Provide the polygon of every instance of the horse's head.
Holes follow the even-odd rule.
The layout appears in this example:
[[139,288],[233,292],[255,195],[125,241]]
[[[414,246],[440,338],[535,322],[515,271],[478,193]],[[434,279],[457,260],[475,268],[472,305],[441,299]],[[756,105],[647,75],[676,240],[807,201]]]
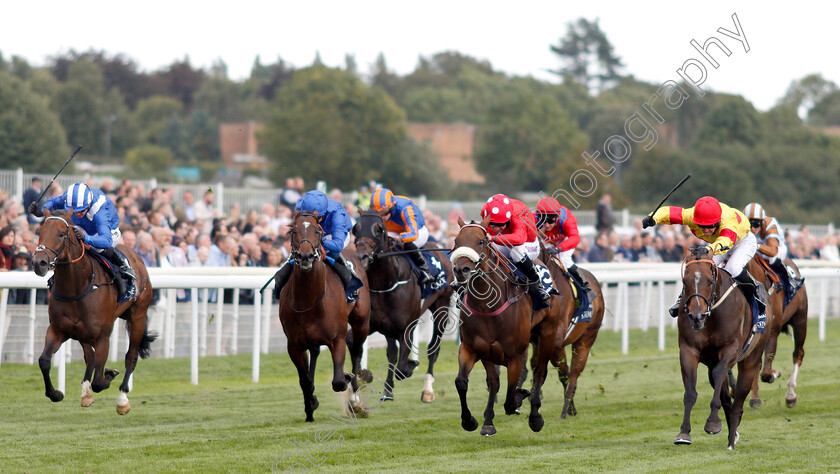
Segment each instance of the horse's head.
[[324,233],[319,223],[318,212],[296,211],[293,217],[293,223],[292,228],[289,232],[291,239],[292,257],[295,263],[301,270],[310,271],[313,267],[315,260],[324,260],[324,252],[320,242]]
[[34,253],[32,259],[33,269],[37,275],[44,276],[49,270],[54,268],[56,264],[69,263],[71,259],[70,245],[82,248],[72,229],[71,220],[72,213],[68,212],[62,216],[51,214],[49,210],[44,210],[45,218],[40,228],[39,244]]
[[366,271],[378,253],[380,253],[386,249],[387,233],[382,216],[376,211],[369,210],[362,212],[352,231],[355,238],[356,253]]
[[481,265],[489,251],[488,249],[491,239],[486,229],[490,217],[479,223],[472,221],[467,225],[461,218],[457,219],[460,226],[460,230],[455,240],[454,248],[450,256],[456,281],[460,284],[466,283],[472,273],[476,271]]
[[680,310],[686,313],[694,330],[702,330],[708,318],[711,314],[711,310],[717,298],[717,288],[718,268],[712,258],[712,253],[708,247],[704,246],[692,249],[689,255],[684,262],[682,273],[682,279],[684,287],[684,296]]

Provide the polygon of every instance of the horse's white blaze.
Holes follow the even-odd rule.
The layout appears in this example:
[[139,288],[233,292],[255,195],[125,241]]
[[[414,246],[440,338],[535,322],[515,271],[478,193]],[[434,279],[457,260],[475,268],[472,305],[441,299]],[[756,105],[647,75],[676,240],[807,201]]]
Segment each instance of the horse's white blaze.
[[310,223],[306,221],[303,222],[304,230],[308,230],[308,228],[310,225]]
[[796,398],[796,394],[795,394],[794,390],[796,386],[796,380],[798,373],[799,367],[798,363],[794,365],[790,378],[788,382],[788,389],[786,397],[787,400],[792,400]]
[[433,375],[427,373],[425,376],[425,381],[423,389],[424,394],[425,393],[434,393],[433,388],[433,384],[435,380],[433,376]]
[[126,392],[120,391],[119,395],[117,399],[117,406],[120,407],[124,407],[129,404],[129,400],[128,400]]
[[93,395],[91,388],[91,382],[89,381],[83,381],[81,384],[81,397],[83,398],[88,397],[92,397]]

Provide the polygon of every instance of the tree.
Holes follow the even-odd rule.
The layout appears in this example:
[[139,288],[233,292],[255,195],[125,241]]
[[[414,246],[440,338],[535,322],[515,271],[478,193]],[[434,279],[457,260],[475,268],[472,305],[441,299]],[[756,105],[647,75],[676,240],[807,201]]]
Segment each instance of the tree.
[[400,77],[389,70],[386,61],[384,54],[380,53],[377,58],[371,72],[372,81],[372,85],[381,88],[394,99],[399,100],[401,96],[401,84],[402,80]]
[[717,103],[707,117],[696,138],[695,143],[718,143],[722,144],[733,143],[742,143],[748,146],[753,146],[762,140],[762,131],[758,113],[752,105],[741,96],[727,96],[719,95]]
[[188,55],[182,62],[176,61],[165,70],[155,75],[162,83],[166,92],[166,95],[179,101],[186,110],[190,110],[193,102],[193,97],[207,75],[202,70],[192,68]]
[[571,76],[590,90],[605,91],[609,85],[620,77],[619,70],[624,67],[619,56],[615,55],[612,45],[600,28],[598,18],[593,22],[581,17],[576,23],[568,23],[566,36],[560,40],[559,46],[550,45],[550,50],[559,56],[565,65],[562,69],[550,71],[561,76]]
[[811,74],[799,80],[793,81],[780,102],[793,107],[797,112],[800,117],[805,117],[814,106],[820,102],[827,96],[837,91],[838,87],[834,82],[823,78],[821,74]]
[[834,91],[824,96],[808,110],[807,120],[810,125],[819,126],[836,126],[840,125],[840,91]]
[[382,179],[382,168],[398,157],[401,144],[405,136],[405,117],[401,109],[380,88],[370,88],[347,72],[322,66],[314,66],[297,71],[291,83],[278,89],[273,105],[273,110],[260,135],[261,149],[273,164],[270,176],[278,184],[287,176],[302,175],[307,181],[326,180],[330,185],[346,189],[353,188],[372,179]]
[[133,118],[139,130],[138,137],[138,143],[156,144],[160,144],[160,140],[171,116],[180,116],[182,109],[182,104],[176,100],[171,98],[160,96],[153,96],[149,98],[141,100],[133,114]]
[[169,149],[153,145],[146,144],[129,150],[126,154],[126,159],[127,169],[131,170],[131,176],[147,177],[154,177],[160,179],[165,179],[169,178],[169,168],[172,164],[173,158],[172,152]]
[[53,172],[58,170],[68,154],[64,131],[57,116],[49,108],[45,99],[32,92],[24,82],[0,71],[0,167],[7,169],[16,168],[24,164],[28,172]]

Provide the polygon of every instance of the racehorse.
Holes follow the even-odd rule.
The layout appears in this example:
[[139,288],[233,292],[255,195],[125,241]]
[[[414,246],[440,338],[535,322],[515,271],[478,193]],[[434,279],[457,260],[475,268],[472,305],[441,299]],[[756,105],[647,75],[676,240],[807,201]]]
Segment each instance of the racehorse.
[[[752,321],[750,304],[739,289],[736,282],[726,271],[722,271],[714,262],[710,251],[705,246],[693,249],[682,265],[683,299],[679,309],[678,325],[681,371],[685,389],[684,400],[684,416],[680,433],[675,440],[675,444],[691,444],[690,431],[690,412],[697,398],[696,388],[698,363],[702,361],[709,369],[709,380],[714,390],[711,403],[711,411],[704,428],[708,434],[718,434],[722,429],[722,424],[717,412],[723,406],[729,431],[728,449],[733,449],[739,438],[737,430],[743,413],[743,404],[758,373],[767,338],[765,333],[758,333],[751,337]],[[738,376],[734,393],[734,401],[730,396],[726,372],[738,363]],[[773,299],[768,299],[766,311],[769,326],[773,313]],[[758,274],[755,261],[750,261],[747,266],[751,274]]]
[[44,349],[38,361],[44,378],[47,397],[54,402],[62,401],[64,394],[53,387],[49,374],[52,356],[68,338],[79,341],[83,349],[86,368],[82,384],[81,406],[88,407],[94,402],[92,391],[97,393],[108,388],[119,372],[105,367],[109,351],[110,336],[118,317],[126,321],[129,335],[129,346],[125,360],[126,369],[117,401],[117,412],[121,415],[128,413],[131,407],[127,397],[130,377],[135,369],[138,357],[148,358],[151,343],[158,336],[147,331],[147,311],[152,299],[152,289],[146,268],[137,254],[129,247],[119,244],[119,249],[125,254],[136,274],[136,300],[117,303],[119,295],[113,280],[101,263],[96,263],[84,245],[77,239],[70,222],[72,213],[54,215],[45,209],[43,223],[40,228],[39,244],[32,258],[33,270],[40,276],[44,276],[50,269],[54,269],[53,284],[48,308],[49,320]]
[[[293,216],[293,225],[290,232],[294,270],[279,296],[279,317],[287,338],[289,356],[297,369],[304,400],[304,406],[307,422],[314,422],[313,413],[320,403],[314,393],[314,379],[316,362],[322,345],[328,346],[332,356],[333,368],[332,389],[337,392],[344,392],[350,383],[354,394],[358,387],[356,377],[360,372],[360,363],[363,344],[369,332],[370,301],[365,274],[361,272],[358,276],[366,286],[358,290],[359,299],[351,303],[347,302],[343,284],[337,273],[329,268],[325,261],[326,255],[321,243],[323,231],[319,224],[317,212],[306,212],[296,211]],[[348,344],[351,352],[352,374],[344,375],[344,363]],[[342,255],[358,267],[358,261],[350,250],[345,250]],[[348,334],[348,322],[353,334]]]
[[[453,263],[455,277],[459,285],[466,286],[461,304],[461,315],[459,359],[459,370],[455,383],[461,401],[461,426],[468,431],[474,431],[479,425],[469,410],[467,402],[468,377],[475,363],[480,360],[486,369],[489,394],[481,435],[492,436],[497,432],[493,424],[495,399],[500,385],[497,364],[507,366],[508,386],[504,407],[506,415],[516,414],[521,400],[517,387],[525,353],[531,341],[536,347],[532,363],[534,373],[534,385],[530,395],[531,409],[528,426],[536,433],[542,429],[544,421],[539,411],[541,404],[541,389],[547,375],[547,364],[553,350],[558,321],[558,311],[550,311],[551,307],[538,311],[533,311],[532,301],[525,287],[514,282],[505,265],[504,258],[491,246],[491,239],[486,229],[489,222],[487,218],[480,223],[466,224],[459,218],[460,229],[450,258]],[[554,295],[551,300],[552,306],[559,303]]]
[[[574,403],[574,397],[576,390],[578,378],[583,371],[601,326],[605,309],[600,283],[589,271],[579,267],[580,275],[586,278],[592,291],[596,296],[595,300],[591,302],[592,308],[591,320],[577,323],[571,328],[570,323],[574,307],[573,303],[570,312],[562,318],[556,334],[555,347],[550,359],[552,365],[558,369],[559,378],[564,387],[564,405],[561,417],[565,419],[567,415],[575,416],[577,412]],[[543,245],[540,258],[547,263],[556,286],[561,293],[560,299],[568,298],[572,302],[571,285],[569,281],[569,276],[558,259],[548,254]],[[567,364],[565,347],[571,345],[571,364]]]
[[[767,343],[765,351],[764,364],[760,376],[762,381],[766,383],[772,383],[781,376],[780,372],[772,369],[772,363],[776,354],[777,340],[780,333],[790,334],[790,328],[793,328],[794,347],[793,354],[793,368],[788,383],[788,390],[786,394],[786,407],[793,408],[797,403],[797,397],[795,393],[796,381],[800,366],[804,357],[804,346],[807,330],[808,299],[804,284],[796,293],[790,303],[782,309],[783,294],[780,290],[778,298],[779,303],[773,323],[767,325]],[[758,384],[756,380],[751,394],[750,406],[758,408],[761,404],[761,400],[758,394]],[[794,269],[797,275],[801,278],[801,272],[791,259],[785,259],[784,263]]]
[[[394,375],[399,380],[410,377],[418,362],[409,359],[413,338],[413,330],[424,311],[428,310],[432,313],[433,333],[427,354],[429,363],[421,398],[422,402],[432,402],[435,398],[433,389],[434,375],[433,369],[439,354],[438,350],[448,317],[448,305],[454,291],[450,285],[422,300],[419,279],[405,255],[396,254],[396,241],[388,236],[382,216],[375,210],[363,211],[353,229],[357,255],[368,276],[371,304],[370,331],[380,333],[386,336],[389,368],[382,400],[393,400]],[[446,274],[447,282],[452,283],[452,264],[446,259],[439,259]],[[424,247],[435,249],[440,248],[431,242]]]

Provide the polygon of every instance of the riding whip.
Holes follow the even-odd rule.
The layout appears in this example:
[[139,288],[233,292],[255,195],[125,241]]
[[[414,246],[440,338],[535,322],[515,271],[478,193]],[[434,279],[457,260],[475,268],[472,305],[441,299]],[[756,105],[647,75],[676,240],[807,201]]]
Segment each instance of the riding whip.
[[50,182],[44,189],[36,202],[40,203],[42,198],[58,176],[63,170],[72,160],[76,155],[82,148],[82,145],[78,145],[72,153],[58,172]]
[[675,191],[691,177],[691,173],[690,173],[684,177],[665,197],[659,204],[654,211],[649,215],[654,215],[658,210]]

